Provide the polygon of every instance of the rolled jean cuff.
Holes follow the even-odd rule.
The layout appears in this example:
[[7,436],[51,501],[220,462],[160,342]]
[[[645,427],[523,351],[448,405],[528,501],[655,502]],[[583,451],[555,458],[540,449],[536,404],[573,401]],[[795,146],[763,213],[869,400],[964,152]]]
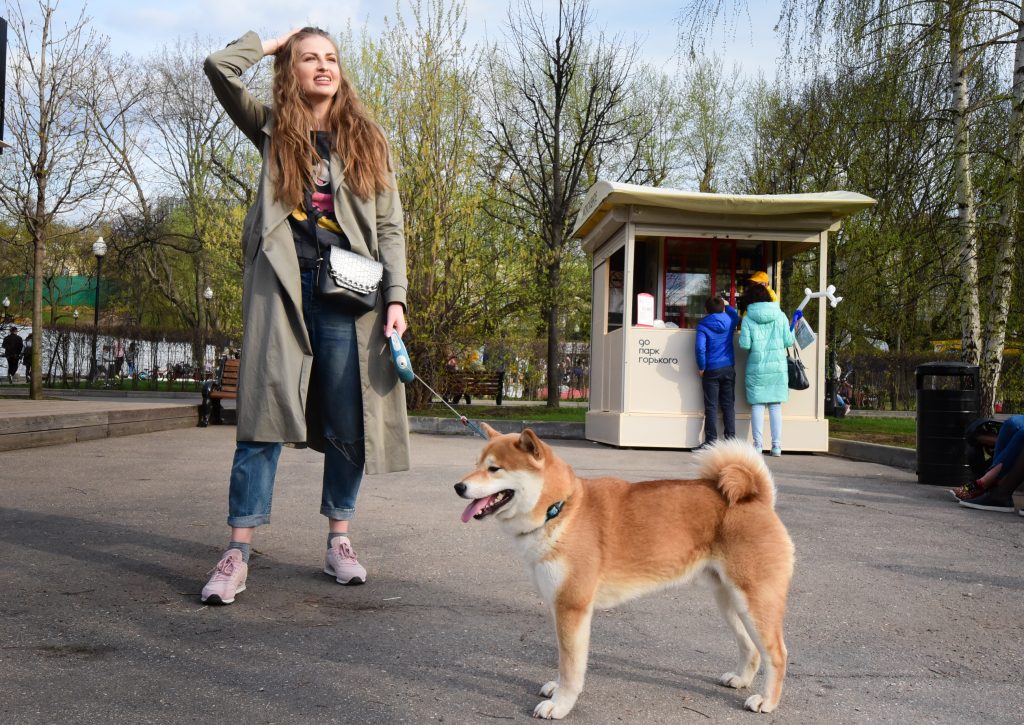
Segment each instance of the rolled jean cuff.
[[270,523],[270,518],[269,514],[253,514],[255,515],[237,516],[229,516],[227,519],[228,526],[234,528],[253,528]]
[[355,508],[333,508],[325,506],[321,506],[321,514],[333,520],[342,520],[347,521],[352,519],[355,514]]

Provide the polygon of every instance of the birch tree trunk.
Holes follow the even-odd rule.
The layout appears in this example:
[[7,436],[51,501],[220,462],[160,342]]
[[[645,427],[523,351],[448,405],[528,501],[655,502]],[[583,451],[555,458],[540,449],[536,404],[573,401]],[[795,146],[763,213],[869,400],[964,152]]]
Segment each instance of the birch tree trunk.
[[988,316],[986,320],[981,361],[982,399],[981,415],[992,416],[1000,377],[1015,268],[1020,257],[1022,194],[1021,184],[1024,167],[1024,123],[1021,118],[1024,114],[1024,3],[1019,8],[1016,36],[1007,149],[1008,164],[1005,182],[999,226],[1002,234],[997,250],[989,299]]
[[981,331],[978,285],[978,255],[976,225],[976,210],[970,160],[969,106],[964,47],[965,25],[965,11],[959,0],[951,0],[948,5],[951,110],[953,119],[954,145],[954,174],[958,212],[959,252],[959,263],[961,283],[960,315],[963,362],[979,364]]

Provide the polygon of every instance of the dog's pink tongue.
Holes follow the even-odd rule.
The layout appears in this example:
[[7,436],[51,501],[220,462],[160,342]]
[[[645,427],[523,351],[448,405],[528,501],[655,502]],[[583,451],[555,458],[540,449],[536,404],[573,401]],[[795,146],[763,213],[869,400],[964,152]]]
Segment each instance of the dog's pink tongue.
[[465,523],[469,522],[472,518],[483,510],[494,496],[489,497],[473,500],[465,509],[462,515],[462,521]]

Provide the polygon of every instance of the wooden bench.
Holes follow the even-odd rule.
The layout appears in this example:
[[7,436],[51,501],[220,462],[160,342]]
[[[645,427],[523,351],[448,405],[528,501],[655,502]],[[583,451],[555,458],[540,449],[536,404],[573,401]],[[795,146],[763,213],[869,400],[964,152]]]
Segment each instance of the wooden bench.
[[203,383],[202,392],[203,401],[200,410],[199,427],[207,427],[211,419],[216,424],[223,424],[221,399],[236,399],[240,362],[239,358],[222,358],[216,378]]
[[471,370],[467,371],[446,371],[444,375],[444,399],[451,404],[456,404],[464,397],[466,404],[471,404],[473,395],[484,397],[494,397],[497,406],[502,404],[503,397],[504,371],[492,372],[481,370]]

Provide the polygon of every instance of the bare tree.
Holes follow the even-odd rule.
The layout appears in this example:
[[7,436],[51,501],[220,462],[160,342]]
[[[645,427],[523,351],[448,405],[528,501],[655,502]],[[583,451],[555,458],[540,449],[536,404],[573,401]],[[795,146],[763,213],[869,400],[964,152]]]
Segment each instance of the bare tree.
[[547,406],[559,406],[559,324],[564,295],[562,265],[574,252],[569,236],[589,174],[595,173],[595,161],[601,149],[630,138],[633,106],[626,103],[637,51],[592,30],[588,0],[560,0],[557,17],[550,19],[529,0],[523,0],[509,10],[506,47],[493,49],[487,60],[488,87],[485,93],[485,134],[495,158],[487,159],[494,183],[501,193],[496,199],[501,218],[519,230],[524,242],[537,248],[538,294],[547,334]]
[[[204,332],[220,323],[234,326],[241,290],[241,252],[238,244],[244,207],[252,202],[259,156],[254,148],[226,118],[200,68],[208,47],[195,39],[163,50],[146,61],[144,75],[125,66],[121,72],[133,77],[119,103],[133,111],[110,116],[99,126],[101,141],[118,166],[118,174],[125,184],[111,234],[115,254],[148,281],[148,290],[166,303],[185,327],[193,331],[193,362],[200,367],[204,364]],[[208,286],[217,293],[209,302],[202,294]]]
[[733,160],[730,156],[739,145],[737,137],[740,127],[739,98],[743,87],[738,66],[726,73],[721,59],[713,56],[693,61],[686,70],[683,83],[688,117],[682,143],[685,156],[688,160],[700,192],[714,192],[719,190],[718,178],[722,175],[723,168]]
[[[103,212],[111,188],[112,166],[96,139],[90,113],[84,111],[95,96],[96,65],[108,42],[91,30],[83,10],[74,21],[62,25],[57,21],[58,2],[39,0],[36,15],[30,15],[20,2],[9,3],[10,25],[13,32],[10,88],[13,98],[8,108],[11,152],[0,157],[0,202],[9,216],[23,224],[32,243],[34,284],[32,310],[32,326],[35,339],[41,343],[43,327],[43,287],[47,244],[60,234],[75,234],[94,225]],[[42,398],[42,374],[35,374],[31,382],[31,398]],[[41,373],[42,344],[33,345],[32,369]]]
[[588,186],[596,181],[598,172],[608,177],[615,176],[620,182],[656,186],[668,185],[681,186],[686,181],[685,168],[684,138],[693,114],[686,104],[686,90],[681,76],[667,72],[661,68],[645,64],[639,66],[632,80],[628,94],[627,103],[631,104],[631,131],[629,137],[620,143],[597,149],[592,158],[586,181]]

